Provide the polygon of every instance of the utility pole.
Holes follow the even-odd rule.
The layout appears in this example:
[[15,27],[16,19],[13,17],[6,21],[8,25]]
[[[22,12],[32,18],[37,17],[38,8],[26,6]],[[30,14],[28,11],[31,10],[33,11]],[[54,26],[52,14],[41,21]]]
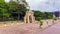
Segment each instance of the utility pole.
[[55,14],[54,10],[55,12],[55,0],[53,0],[53,24],[54,22]]

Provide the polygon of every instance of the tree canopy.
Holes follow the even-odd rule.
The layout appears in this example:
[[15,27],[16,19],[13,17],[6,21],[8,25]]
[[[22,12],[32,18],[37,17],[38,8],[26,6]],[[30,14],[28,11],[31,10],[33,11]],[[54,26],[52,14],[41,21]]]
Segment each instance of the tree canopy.
[[51,12],[43,12],[36,10],[38,11],[34,10],[33,9],[34,15],[36,20],[40,21],[42,19],[49,19],[53,18],[53,16]]
[[[17,2],[10,0],[11,1],[7,3],[3,0],[1,0],[0,3],[0,18],[4,17],[3,18],[3,19],[8,17],[11,18],[13,18],[10,16],[13,16],[14,20],[15,19],[19,18],[17,19],[21,19],[22,16],[22,19],[25,14],[26,9],[27,10],[25,5],[24,4],[20,4]],[[17,18],[15,18],[15,17],[16,17]]]

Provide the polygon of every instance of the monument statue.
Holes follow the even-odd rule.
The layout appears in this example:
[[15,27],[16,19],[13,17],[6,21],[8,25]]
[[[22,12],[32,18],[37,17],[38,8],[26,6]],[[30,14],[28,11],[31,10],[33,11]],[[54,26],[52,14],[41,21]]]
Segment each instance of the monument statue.
[[24,18],[24,22],[27,23],[34,23],[35,21],[34,13],[30,10],[28,10],[27,9],[26,14]]

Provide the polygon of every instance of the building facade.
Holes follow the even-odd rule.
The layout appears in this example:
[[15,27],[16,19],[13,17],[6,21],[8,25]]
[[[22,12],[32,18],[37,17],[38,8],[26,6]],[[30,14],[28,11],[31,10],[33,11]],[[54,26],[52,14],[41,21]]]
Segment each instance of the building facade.
[[57,11],[53,12],[53,17],[55,17],[60,18],[60,11]]

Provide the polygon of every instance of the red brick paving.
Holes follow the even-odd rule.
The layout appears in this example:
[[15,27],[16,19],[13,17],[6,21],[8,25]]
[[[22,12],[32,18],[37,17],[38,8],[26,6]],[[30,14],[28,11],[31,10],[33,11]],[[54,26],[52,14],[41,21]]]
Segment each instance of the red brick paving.
[[39,31],[40,29],[38,24],[20,24],[20,25],[7,27],[0,28],[0,34],[33,34]]
[[60,34],[60,22],[56,22],[58,23],[44,30],[37,33],[38,34]]

